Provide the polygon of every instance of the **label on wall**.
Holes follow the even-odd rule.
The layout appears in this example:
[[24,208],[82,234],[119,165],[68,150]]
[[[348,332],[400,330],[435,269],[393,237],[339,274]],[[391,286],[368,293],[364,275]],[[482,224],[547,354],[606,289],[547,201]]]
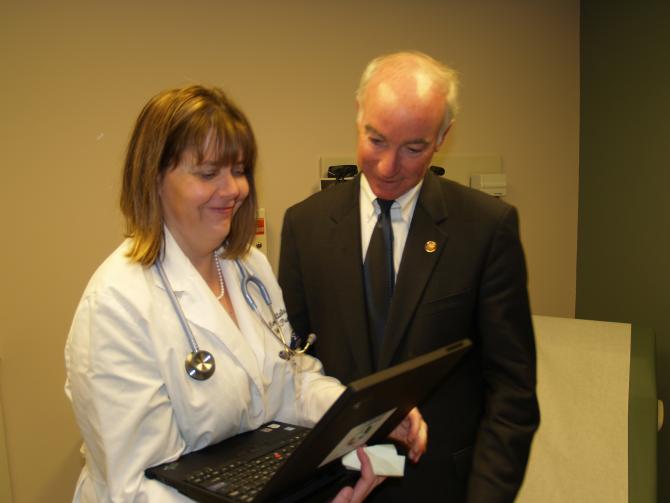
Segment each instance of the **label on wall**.
[[256,232],[253,244],[253,246],[267,255],[267,234],[265,214],[265,208],[258,208],[256,216]]

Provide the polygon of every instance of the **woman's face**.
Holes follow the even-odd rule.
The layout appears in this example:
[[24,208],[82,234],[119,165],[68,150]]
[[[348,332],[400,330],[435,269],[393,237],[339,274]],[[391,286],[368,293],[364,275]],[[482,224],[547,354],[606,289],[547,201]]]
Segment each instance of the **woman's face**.
[[187,151],[182,154],[180,162],[166,172],[160,185],[159,191],[165,223],[182,250],[194,262],[217,249],[229,234],[233,217],[249,193],[249,184],[245,174],[245,169],[242,163],[223,166],[214,164],[210,159],[214,159],[214,152],[208,152],[203,162],[198,165],[196,152]]

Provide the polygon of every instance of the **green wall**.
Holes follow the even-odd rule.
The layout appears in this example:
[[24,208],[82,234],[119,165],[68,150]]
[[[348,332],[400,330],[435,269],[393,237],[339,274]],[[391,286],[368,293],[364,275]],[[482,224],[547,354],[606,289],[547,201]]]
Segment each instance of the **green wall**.
[[[613,1],[581,0],[581,104],[579,217],[576,317],[581,318],[637,323],[653,328],[656,333],[657,357],[657,383],[659,396],[670,410],[670,1]],[[658,501],[670,501],[670,420],[666,417],[666,424],[658,439]]]

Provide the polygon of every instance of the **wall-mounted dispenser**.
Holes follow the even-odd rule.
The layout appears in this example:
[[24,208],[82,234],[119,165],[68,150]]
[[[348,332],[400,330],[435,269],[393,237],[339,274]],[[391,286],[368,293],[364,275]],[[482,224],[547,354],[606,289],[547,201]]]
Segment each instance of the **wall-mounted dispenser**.
[[470,177],[470,185],[471,187],[497,197],[501,197],[506,195],[506,175],[503,173],[486,173],[482,174],[472,174]]

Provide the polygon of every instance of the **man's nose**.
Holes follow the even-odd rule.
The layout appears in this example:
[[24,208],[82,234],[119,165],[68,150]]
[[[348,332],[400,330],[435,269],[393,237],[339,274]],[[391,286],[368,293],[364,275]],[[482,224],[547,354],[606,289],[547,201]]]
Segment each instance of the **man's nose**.
[[396,169],[397,159],[397,152],[394,150],[389,150],[384,152],[380,158],[378,164],[378,172],[383,176],[390,176],[394,173]]

